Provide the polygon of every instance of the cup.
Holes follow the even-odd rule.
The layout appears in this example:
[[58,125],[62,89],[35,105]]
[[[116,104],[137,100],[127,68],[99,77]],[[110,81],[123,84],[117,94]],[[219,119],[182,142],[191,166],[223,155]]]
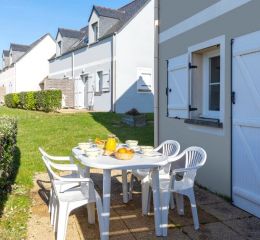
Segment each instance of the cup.
[[136,140],[127,140],[125,143],[131,148],[136,148],[138,145],[138,141]]
[[153,153],[154,149],[152,146],[140,146],[140,148],[142,152],[144,155],[148,155]]

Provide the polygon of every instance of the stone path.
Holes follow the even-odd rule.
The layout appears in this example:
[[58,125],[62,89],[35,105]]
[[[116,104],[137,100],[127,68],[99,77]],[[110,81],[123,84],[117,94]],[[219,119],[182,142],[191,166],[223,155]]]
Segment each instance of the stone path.
[[[245,239],[260,240],[260,219],[256,218],[245,212],[233,206],[221,198],[200,188],[195,188],[198,207],[199,218],[201,223],[199,232],[194,230],[190,208],[187,199],[185,199],[185,216],[179,216],[175,210],[171,210],[169,216],[169,222],[168,239],[185,240],[193,239],[200,240],[240,240]],[[149,216],[142,216],[141,211],[141,195],[139,183],[135,184],[135,190],[132,201],[127,204],[122,204],[121,185],[121,177],[119,171],[113,172],[112,184],[110,234],[110,240],[143,240],[164,239],[162,238],[157,238],[154,233],[154,226],[153,215]],[[31,209],[31,216],[28,225],[28,240],[54,240],[55,238],[50,222],[47,206],[48,198],[50,183],[49,185],[47,174],[37,174],[35,177],[35,183],[31,193],[33,203]],[[92,225],[87,223],[87,209],[83,207],[70,214],[67,236],[66,240],[78,240],[85,239],[90,240],[99,239],[99,233],[98,224]],[[93,171],[91,176],[97,186],[96,187],[99,192],[102,188],[102,173],[98,171]]]

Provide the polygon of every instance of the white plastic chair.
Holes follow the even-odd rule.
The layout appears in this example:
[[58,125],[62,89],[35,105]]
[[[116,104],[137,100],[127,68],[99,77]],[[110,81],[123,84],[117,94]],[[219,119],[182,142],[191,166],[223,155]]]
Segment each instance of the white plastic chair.
[[[199,222],[194,192],[193,188],[197,170],[205,164],[207,157],[205,150],[199,147],[192,146],[186,149],[181,154],[176,157],[169,157],[168,163],[170,163],[180,159],[185,158],[185,167],[183,168],[173,170],[170,175],[169,179],[160,177],[160,194],[162,214],[162,218],[163,236],[167,236],[168,216],[169,210],[169,206],[171,193],[177,193],[178,196],[177,201],[177,206],[179,209],[178,213],[184,214],[183,201],[183,195],[186,195],[190,201],[195,230],[199,229]],[[176,174],[183,174],[182,179],[180,180],[176,180]]]
[[[80,168],[81,167],[73,163],[73,158],[69,156],[52,156],[48,154],[40,147],[39,146],[39,150],[41,154],[45,157],[46,161],[48,161],[52,162],[52,166],[57,170],[62,171],[67,171],[71,172],[63,176],[63,178],[75,178],[79,177],[84,176],[84,170]],[[51,188],[50,191],[50,195],[49,200],[48,209],[51,215],[51,225],[54,225],[54,213],[56,205],[54,199],[53,188]],[[63,190],[71,188],[75,186],[77,184],[73,183],[63,183],[61,187],[62,187]],[[70,162],[70,164],[60,163],[56,163],[61,161],[64,162]],[[52,179],[53,176],[49,174],[50,181],[54,180],[56,179]]]
[[[96,202],[99,223],[100,233],[102,237],[104,235],[103,231],[102,210],[102,202],[100,197],[96,190],[95,190],[93,181],[89,178],[66,178],[58,176],[53,170],[52,168],[56,168],[55,164],[47,159],[46,156],[41,156],[44,162],[47,169],[49,175],[51,176],[55,199],[58,203],[58,208],[55,208],[55,231],[57,231],[57,240],[64,240],[66,236],[67,226],[69,216],[71,211],[84,205],[89,206],[88,211],[88,217],[92,219],[92,223],[95,223],[95,204]],[[62,188],[63,184],[77,184],[72,188],[64,190]]]
[[[136,169],[138,170],[133,170],[132,172],[129,189],[129,197],[131,200],[132,196],[134,177],[136,177],[140,182],[141,180],[142,196],[142,211],[143,215],[147,215],[148,213],[149,207],[147,203],[148,202],[150,202],[151,195],[149,190],[150,188],[150,182],[146,180],[150,179],[149,177],[150,169]],[[155,147],[154,151],[159,152],[166,156],[171,156],[173,157],[177,156],[180,150],[180,144],[176,141],[172,140],[168,140],[161,143],[156,149]],[[170,163],[161,168],[159,172],[160,178],[165,177],[169,178],[169,176],[171,164]]]

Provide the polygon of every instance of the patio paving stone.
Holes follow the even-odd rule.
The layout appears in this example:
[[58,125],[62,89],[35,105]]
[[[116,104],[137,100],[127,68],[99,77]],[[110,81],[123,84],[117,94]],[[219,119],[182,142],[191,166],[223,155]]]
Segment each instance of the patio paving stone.
[[231,220],[223,222],[230,227],[238,233],[248,239],[256,240],[260,240],[260,219],[255,217],[250,217],[248,218]]
[[200,226],[200,230],[196,231],[194,230],[193,226],[188,226],[183,228],[183,232],[187,234],[191,239],[198,240],[245,240],[245,238],[244,238],[237,233],[233,231],[228,227],[222,223],[218,222],[216,223],[211,223],[203,225]]
[[249,217],[250,215],[250,214],[246,212],[231,205],[231,204],[227,202],[223,202],[221,203],[212,204],[206,205],[201,205],[201,208],[210,214],[215,216],[217,218],[222,221],[233,219]]
[[[187,198],[184,198],[185,208],[185,213],[183,217],[178,215],[176,209],[170,211],[168,229],[168,238],[156,237],[154,230],[154,216],[152,212],[149,216],[142,216],[141,209],[141,197],[140,186],[136,181],[134,190],[133,199],[127,204],[122,203],[122,197],[121,172],[117,171],[112,171],[112,180],[110,230],[110,240],[136,240],[171,239],[186,240],[190,239],[199,240],[239,240],[244,239],[255,240],[260,240],[260,220],[239,209],[217,196],[199,187],[195,187],[196,197],[197,195],[198,212],[201,225],[200,230],[195,231],[193,225],[193,221],[189,202]],[[28,240],[54,240],[55,236],[52,228],[50,225],[50,217],[48,211],[48,202],[50,185],[47,174],[36,174],[34,186],[31,192],[32,203],[31,210],[31,216],[28,223]],[[87,211],[86,207],[82,207],[72,212],[69,218],[69,221],[66,240],[94,240],[99,239],[99,230],[97,214],[96,215],[96,223],[93,225],[89,224],[87,218]],[[95,170],[91,172],[91,176],[95,182],[97,190],[102,194],[102,171]]]

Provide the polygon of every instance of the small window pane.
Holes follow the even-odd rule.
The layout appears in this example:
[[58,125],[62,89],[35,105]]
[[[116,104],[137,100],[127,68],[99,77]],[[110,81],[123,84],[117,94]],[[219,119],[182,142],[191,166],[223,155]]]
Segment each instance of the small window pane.
[[219,83],[220,81],[220,56],[215,56],[217,57],[213,57],[209,59],[210,63],[210,83]]
[[209,64],[210,64],[209,68],[210,68],[209,94],[209,110],[212,111],[220,111],[220,56],[216,56],[209,59]]
[[212,85],[210,86],[209,97],[209,110],[212,111],[219,111],[220,109],[220,85],[218,84],[216,85]]

